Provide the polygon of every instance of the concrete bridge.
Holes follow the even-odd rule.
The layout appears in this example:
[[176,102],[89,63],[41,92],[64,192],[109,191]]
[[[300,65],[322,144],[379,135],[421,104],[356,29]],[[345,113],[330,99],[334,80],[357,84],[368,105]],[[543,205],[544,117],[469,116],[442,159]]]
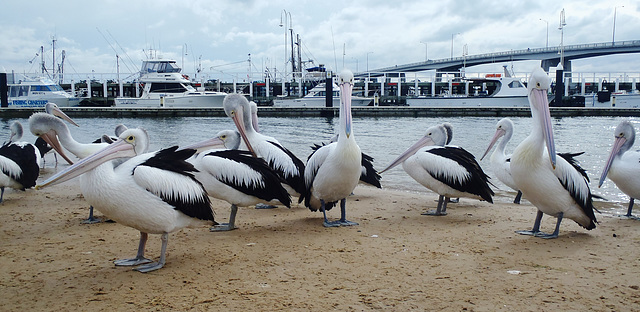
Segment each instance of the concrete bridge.
[[[458,72],[461,68],[484,64],[516,61],[535,60],[540,60],[544,70],[548,72],[549,68],[556,66],[560,61],[560,47],[525,49],[465,56],[451,58],[432,60],[371,70],[370,73],[357,73],[356,76],[363,77],[367,76],[372,77],[379,73],[381,74],[389,72],[414,72],[430,70],[435,70],[438,72]],[[564,46],[564,71],[571,71],[571,60],[576,59],[615,54],[630,53],[640,53],[640,40],[635,40],[631,41],[625,41],[572,45]]]

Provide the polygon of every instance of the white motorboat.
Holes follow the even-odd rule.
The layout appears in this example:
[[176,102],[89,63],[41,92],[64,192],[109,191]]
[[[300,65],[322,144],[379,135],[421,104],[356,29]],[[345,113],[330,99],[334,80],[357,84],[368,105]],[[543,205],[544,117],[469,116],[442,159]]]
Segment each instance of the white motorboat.
[[175,60],[152,59],[143,61],[142,67],[138,81],[142,86],[142,95],[139,97],[119,97],[114,99],[115,107],[177,107],[181,108],[198,107],[222,107],[222,102],[227,93],[223,92],[209,91],[201,91],[197,90],[192,86],[188,76],[181,74],[181,68],[178,67]]
[[[320,83],[311,89],[309,93],[303,97],[295,98],[290,98],[278,97],[273,100],[273,107],[326,107],[326,87],[325,83]],[[367,106],[372,103],[373,99],[371,98],[356,96],[352,96],[352,106]],[[332,87],[332,103],[333,107],[339,107],[340,105],[339,87],[334,83]]]
[[407,97],[406,101],[409,106],[431,106],[436,107],[443,106],[466,107],[476,107],[480,106],[493,107],[529,107],[527,92],[527,88],[520,78],[514,77],[508,73],[505,68],[505,74],[489,74],[482,78],[473,78],[465,79],[454,84],[474,84],[476,89],[473,93],[465,94],[453,94],[450,92],[437,96],[427,96]]
[[55,103],[58,107],[63,107],[78,106],[81,99],[73,96],[62,89],[62,87],[50,79],[42,77],[30,78],[7,84],[8,88],[8,107],[23,108],[30,108],[43,107],[49,102]]

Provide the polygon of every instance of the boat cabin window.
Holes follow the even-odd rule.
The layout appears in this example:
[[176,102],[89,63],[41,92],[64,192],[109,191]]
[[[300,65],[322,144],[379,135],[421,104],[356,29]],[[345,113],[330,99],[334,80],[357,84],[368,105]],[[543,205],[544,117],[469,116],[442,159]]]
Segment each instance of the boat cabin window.
[[31,87],[31,91],[64,91],[60,86],[56,85],[34,85]]
[[512,81],[512,82],[508,84],[509,88],[524,88],[524,86],[518,81]]
[[154,72],[161,73],[167,73],[180,72],[181,70],[177,65],[175,62],[169,62],[166,61],[162,62],[144,62],[143,65],[142,72],[145,73],[150,73]]
[[27,85],[18,85],[14,86],[11,86],[10,88],[9,95],[10,97],[14,97],[27,96],[29,91],[29,86]]
[[187,91],[187,90],[182,84],[178,83],[152,83],[151,87],[149,92],[168,93],[182,93]]

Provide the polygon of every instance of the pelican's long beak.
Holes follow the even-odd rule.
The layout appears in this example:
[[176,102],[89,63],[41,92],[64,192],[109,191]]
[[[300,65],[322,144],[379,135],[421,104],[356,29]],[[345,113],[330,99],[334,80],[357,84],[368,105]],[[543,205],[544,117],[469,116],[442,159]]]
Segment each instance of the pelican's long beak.
[[486,156],[496,143],[500,137],[504,136],[506,132],[504,129],[500,128],[501,129],[497,129],[488,147],[483,155],[480,160],[482,161],[482,159]]
[[599,188],[603,184],[607,176],[613,161],[620,151],[622,147],[626,142],[626,138],[622,137],[616,137],[610,154],[602,173],[599,181],[598,186]]
[[42,139],[48,144],[61,156],[69,163],[67,164],[73,165],[73,161],[71,161],[65,153],[57,137],[57,135],[55,131],[54,130],[50,130],[50,131],[42,135],[41,136]]
[[257,156],[248,139],[246,135],[246,129],[244,123],[243,116],[243,112],[244,114],[242,107],[240,106],[237,110],[233,112],[231,117],[235,124],[238,130],[249,151],[251,152],[254,157],[258,157]]
[[542,128],[544,137],[552,167],[555,171],[556,161],[556,156],[555,145],[553,135],[553,130],[552,126],[546,89],[537,89],[533,88],[530,92],[531,101],[533,101],[534,105],[539,108],[541,115]]
[[214,137],[214,138],[209,139],[189,145],[184,147],[181,147],[177,150],[191,149],[195,149],[197,154],[207,150],[214,149],[224,149],[225,147],[225,142],[219,138],[218,137]]
[[340,84],[340,96],[341,106],[343,111],[341,113],[345,114],[345,127],[344,131],[347,138],[351,135],[352,127],[352,122],[351,107],[352,101],[351,96],[353,87],[352,83],[347,81]]
[[67,115],[61,110],[57,107],[52,107],[51,110],[51,114],[52,114],[59,117],[76,126],[78,127],[80,126],[76,123]]
[[119,140],[97,152],[89,156],[82,159],[73,165],[60,172],[59,172],[35,187],[38,189],[67,181],[93,169],[106,162],[118,158],[136,156],[134,146],[123,140]]
[[385,168],[378,173],[380,174],[394,167],[403,162],[408,158],[415,154],[419,149],[426,146],[435,145],[435,144],[431,138],[427,136],[423,136],[420,140],[410,147],[403,153],[393,161]]

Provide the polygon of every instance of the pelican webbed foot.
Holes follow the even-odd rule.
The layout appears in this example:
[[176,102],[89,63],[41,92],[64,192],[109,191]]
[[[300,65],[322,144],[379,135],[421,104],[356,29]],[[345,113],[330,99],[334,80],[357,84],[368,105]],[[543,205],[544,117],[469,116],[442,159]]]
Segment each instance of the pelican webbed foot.
[[229,231],[237,229],[238,228],[234,225],[227,223],[220,223],[222,224],[215,225],[210,228],[210,232],[216,232]]
[[90,206],[90,208],[89,217],[81,222],[81,224],[93,224],[102,222],[101,219],[97,218],[94,217],[94,210],[93,206]]
[[255,205],[255,209],[274,209],[278,207],[279,206],[266,204],[260,203]]
[[134,270],[143,273],[145,273],[157,270],[163,267],[164,263],[158,262],[153,262],[151,263],[139,266],[133,269]]
[[135,257],[137,258],[127,259],[122,259],[113,261],[113,263],[117,266],[135,266],[143,264],[145,264],[153,262],[153,261],[147,258],[143,257]]

